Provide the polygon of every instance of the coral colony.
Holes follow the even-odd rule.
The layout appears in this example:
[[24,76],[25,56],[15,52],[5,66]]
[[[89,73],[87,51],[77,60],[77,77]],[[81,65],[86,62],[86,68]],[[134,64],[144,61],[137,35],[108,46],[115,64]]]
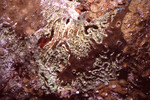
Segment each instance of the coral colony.
[[1,0],[0,3],[0,100],[76,100],[146,100],[150,99],[150,21],[150,0],[25,0],[27,1],[19,0]]

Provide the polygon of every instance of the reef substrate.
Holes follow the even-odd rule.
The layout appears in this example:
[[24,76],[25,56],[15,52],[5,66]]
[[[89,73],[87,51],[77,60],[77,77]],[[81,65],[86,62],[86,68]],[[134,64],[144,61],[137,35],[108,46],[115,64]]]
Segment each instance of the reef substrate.
[[150,80],[150,0],[25,0],[27,1],[19,0],[1,0],[0,3],[0,100],[10,100],[14,99],[21,100],[47,100],[48,97],[51,100],[107,100],[146,100],[150,99],[150,86],[149,88]]

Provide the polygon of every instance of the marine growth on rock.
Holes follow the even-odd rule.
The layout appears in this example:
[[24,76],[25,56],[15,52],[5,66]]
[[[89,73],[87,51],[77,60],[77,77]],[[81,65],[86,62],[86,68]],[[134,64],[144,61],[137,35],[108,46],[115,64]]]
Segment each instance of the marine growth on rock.
[[150,82],[150,40],[149,42],[150,34],[150,0],[34,0],[25,0],[27,1],[19,0],[1,0],[0,3],[0,99],[5,100],[10,100],[14,99],[21,100],[29,99],[30,100],[59,100],[57,99],[65,100],[107,100],[146,100],[150,99],[150,90],[149,86]]

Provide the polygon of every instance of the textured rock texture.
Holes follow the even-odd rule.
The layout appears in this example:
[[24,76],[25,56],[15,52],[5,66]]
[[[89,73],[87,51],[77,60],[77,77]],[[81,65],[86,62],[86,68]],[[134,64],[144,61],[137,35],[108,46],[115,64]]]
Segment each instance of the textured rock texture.
[[150,7],[150,0],[25,0],[27,1],[19,0],[1,0],[0,3],[0,100],[10,100],[14,99],[21,100],[49,100],[57,100],[61,99],[70,100],[117,100],[121,99],[130,100],[146,100],[150,99],[150,90],[149,86],[150,82]]

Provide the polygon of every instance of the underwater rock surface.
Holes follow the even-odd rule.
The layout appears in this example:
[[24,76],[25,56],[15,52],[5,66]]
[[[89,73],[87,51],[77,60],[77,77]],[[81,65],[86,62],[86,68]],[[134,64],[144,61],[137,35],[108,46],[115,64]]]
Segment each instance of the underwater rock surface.
[[10,100],[15,99],[20,100],[62,100],[115,100],[149,100],[150,98],[150,39],[150,0],[25,0],[27,1],[19,0],[1,0],[0,3],[0,100]]

